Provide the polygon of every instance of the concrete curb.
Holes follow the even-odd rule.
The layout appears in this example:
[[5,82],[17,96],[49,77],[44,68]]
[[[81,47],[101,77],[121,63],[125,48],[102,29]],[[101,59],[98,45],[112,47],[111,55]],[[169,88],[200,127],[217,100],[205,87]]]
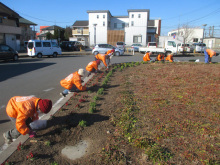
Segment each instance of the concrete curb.
[[[29,139],[29,135],[21,135],[14,141],[10,144],[9,145],[5,144],[2,146],[1,147],[2,151],[0,151],[0,164],[4,163],[17,149],[17,147],[19,144],[19,143],[23,144],[25,142]],[[41,120],[47,120],[61,108],[73,95],[75,93],[70,93],[72,94],[69,94],[65,97],[61,97],[53,106],[51,111],[47,114],[40,117]],[[83,85],[88,82],[89,79],[93,77],[94,73],[93,73],[88,77],[86,77],[85,76]]]

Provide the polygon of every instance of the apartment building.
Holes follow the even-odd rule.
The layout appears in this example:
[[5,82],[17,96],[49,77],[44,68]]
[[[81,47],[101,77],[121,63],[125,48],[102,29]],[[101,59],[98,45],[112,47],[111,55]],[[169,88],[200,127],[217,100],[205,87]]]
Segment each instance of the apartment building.
[[131,10],[127,10],[128,14],[127,16],[112,16],[109,10],[89,10],[87,11],[89,19],[89,40],[90,46],[94,46],[95,44],[102,43],[106,43],[110,44],[115,45],[117,41],[123,41],[127,45],[131,45],[134,43],[139,43],[145,46],[150,42],[156,41],[160,34],[161,28],[161,19],[154,20],[150,20],[150,9],[133,9]]

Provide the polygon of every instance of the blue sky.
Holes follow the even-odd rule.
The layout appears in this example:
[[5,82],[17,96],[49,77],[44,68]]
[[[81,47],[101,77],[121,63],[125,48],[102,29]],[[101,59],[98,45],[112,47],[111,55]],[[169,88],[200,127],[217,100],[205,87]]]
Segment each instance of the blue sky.
[[127,9],[150,9],[150,19],[155,19],[159,18],[162,20],[162,24],[161,35],[167,35],[167,32],[173,29],[177,29],[177,27],[183,25],[187,25],[191,27],[203,27],[202,24],[207,24],[206,29],[206,33],[208,33],[210,27],[214,26],[216,36],[220,36],[220,0],[153,0],[128,0],[124,1],[114,0],[109,1],[97,0],[92,1],[90,0],[83,0],[79,1],[73,0],[1,0],[1,2],[10,8],[15,11],[21,16],[37,24],[36,30],[39,30],[39,26],[46,26],[57,25],[63,27],[69,26],[73,24],[76,20],[88,20],[87,10],[109,10],[113,16],[128,16]]

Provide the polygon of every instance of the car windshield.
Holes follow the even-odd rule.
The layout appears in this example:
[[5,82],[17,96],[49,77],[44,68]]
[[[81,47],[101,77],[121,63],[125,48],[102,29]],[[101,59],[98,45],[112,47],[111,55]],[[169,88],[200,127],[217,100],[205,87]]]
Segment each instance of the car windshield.
[[123,45],[123,42],[117,42],[117,45]]
[[31,49],[33,48],[34,43],[32,42],[28,42],[28,48]]

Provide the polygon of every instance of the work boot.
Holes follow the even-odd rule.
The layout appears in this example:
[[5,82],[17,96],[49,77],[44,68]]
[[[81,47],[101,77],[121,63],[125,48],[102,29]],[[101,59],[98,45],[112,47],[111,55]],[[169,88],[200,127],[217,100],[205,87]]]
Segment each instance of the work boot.
[[62,93],[64,92],[60,93],[61,96],[66,97],[66,96],[67,95]]
[[12,139],[7,138],[5,133],[3,133],[3,138],[4,136],[5,142],[6,144],[10,144],[12,141],[13,143]]

